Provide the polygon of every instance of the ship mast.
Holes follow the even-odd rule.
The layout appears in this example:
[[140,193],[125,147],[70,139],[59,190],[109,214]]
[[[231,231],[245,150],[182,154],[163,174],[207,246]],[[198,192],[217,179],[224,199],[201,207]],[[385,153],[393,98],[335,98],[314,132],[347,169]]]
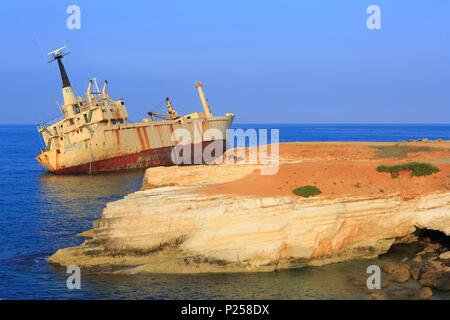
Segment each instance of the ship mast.
[[201,100],[204,111],[207,118],[213,117],[208,103],[205,97],[204,93],[202,89],[202,83],[199,81],[198,81],[195,86],[198,90],[199,95]]
[[53,61],[57,60],[61,76],[62,82],[62,90],[64,102],[64,106],[72,105],[77,103],[76,97],[74,93],[68,77],[61,59],[69,53],[64,53],[63,50],[67,47],[63,47],[47,54],[51,57],[48,63],[54,62]]

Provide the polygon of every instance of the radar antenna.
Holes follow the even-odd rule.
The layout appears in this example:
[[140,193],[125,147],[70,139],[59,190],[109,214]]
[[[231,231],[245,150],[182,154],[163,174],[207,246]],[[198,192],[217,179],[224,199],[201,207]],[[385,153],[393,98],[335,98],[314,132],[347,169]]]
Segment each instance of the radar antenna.
[[66,45],[62,47],[47,54],[50,56],[50,60],[47,62],[50,63],[56,60],[57,60],[61,75],[63,85],[62,87],[64,88],[71,87],[71,85],[67,75],[64,67],[61,61],[61,59],[65,56],[69,54],[69,52],[63,52],[64,49],[66,49]]
[[65,56],[69,54],[71,52],[63,52],[64,49],[66,49],[66,46],[64,46],[56,50],[49,53],[48,52],[48,56],[50,56],[50,60],[47,62],[50,63],[58,59],[60,59]]

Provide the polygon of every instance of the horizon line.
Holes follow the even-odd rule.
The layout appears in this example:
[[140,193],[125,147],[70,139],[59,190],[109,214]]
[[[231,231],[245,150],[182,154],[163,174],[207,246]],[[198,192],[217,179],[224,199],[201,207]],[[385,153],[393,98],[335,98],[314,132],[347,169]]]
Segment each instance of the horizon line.
[[[323,124],[332,125],[361,125],[359,124],[368,125],[450,125],[450,122],[297,122],[299,123],[293,122],[284,122],[286,123],[276,122],[235,122],[232,124],[247,125],[251,124],[262,125],[325,125]],[[0,123],[0,125],[39,125],[39,123]],[[132,121],[128,123],[133,123]]]

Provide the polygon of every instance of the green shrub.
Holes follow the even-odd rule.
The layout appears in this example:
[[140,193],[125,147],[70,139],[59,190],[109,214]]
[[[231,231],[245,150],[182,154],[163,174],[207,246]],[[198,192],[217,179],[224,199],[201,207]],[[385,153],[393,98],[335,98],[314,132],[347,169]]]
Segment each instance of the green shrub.
[[305,186],[300,187],[293,190],[293,193],[299,196],[306,197],[314,196],[322,193],[320,189],[314,186],[309,185],[305,185]]
[[439,171],[438,167],[433,166],[429,163],[424,163],[412,162],[410,163],[390,166],[380,165],[375,169],[379,172],[390,172],[393,179],[394,178],[398,177],[400,171],[405,170],[412,170],[411,176],[421,176],[430,175]]
[[435,148],[427,146],[420,146],[408,145],[394,144],[396,145],[378,146],[369,146],[376,149],[377,149],[374,158],[396,158],[400,159],[406,157],[408,153],[425,152],[429,152],[433,151],[440,150],[440,148]]

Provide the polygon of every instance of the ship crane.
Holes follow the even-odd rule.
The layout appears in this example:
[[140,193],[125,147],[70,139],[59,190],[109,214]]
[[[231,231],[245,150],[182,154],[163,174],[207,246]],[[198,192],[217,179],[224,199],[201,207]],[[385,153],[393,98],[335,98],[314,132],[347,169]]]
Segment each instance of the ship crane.
[[[108,83],[106,79],[104,82],[101,92],[98,86],[96,77],[95,77],[91,79],[90,78],[89,83],[86,92],[86,94],[89,104],[91,104],[93,100],[98,101],[105,101],[106,104],[107,103],[107,99],[112,100],[110,96],[107,91],[107,87]],[[97,91],[93,91],[92,85],[94,85]]]
[[[169,99],[170,98],[166,98],[166,103],[167,113],[163,114],[165,113],[148,112],[148,114],[153,122],[154,120],[153,116],[164,120],[175,120],[180,118],[178,114],[173,108]],[[212,118],[213,116],[210,107],[202,89],[202,83],[198,80],[195,85],[195,88],[197,88],[199,95],[204,111],[206,118]]]
[[213,117],[210,107],[202,89],[202,83],[199,81],[197,81],[195,86],[198,90],[198,91],[202,104],[206,117],[209,118]]
[[148,112],[148,114],[152,120],[154,120],[153,117],[156,117],[165,120],[175,120],[179,118],[179,116],[172,106],[170,101],[168,97],[166,99],[166,104],[167,112],[165,115],[164,113]]

